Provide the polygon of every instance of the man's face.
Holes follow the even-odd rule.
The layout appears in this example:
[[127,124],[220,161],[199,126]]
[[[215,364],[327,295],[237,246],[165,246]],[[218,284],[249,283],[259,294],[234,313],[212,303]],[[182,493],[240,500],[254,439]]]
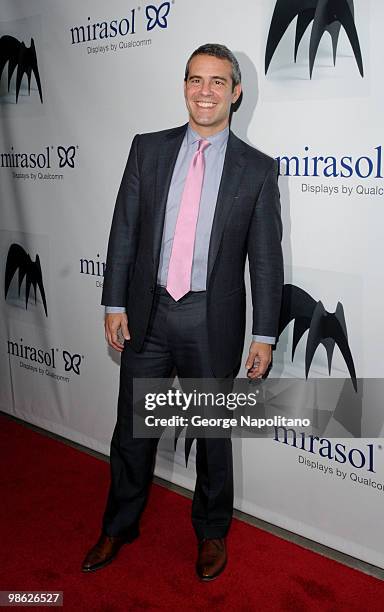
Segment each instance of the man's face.
[[212,135],[222,130],[228,125],[231,106],[239,98],[241,91],[241,85],[237,85],[232,90],[232,69],[231,64],[228,60],[206,55],[197,55],[190,61],[188,78],[184,85],[184,92],[186,103],[189,113],[191,127],[202,136]]

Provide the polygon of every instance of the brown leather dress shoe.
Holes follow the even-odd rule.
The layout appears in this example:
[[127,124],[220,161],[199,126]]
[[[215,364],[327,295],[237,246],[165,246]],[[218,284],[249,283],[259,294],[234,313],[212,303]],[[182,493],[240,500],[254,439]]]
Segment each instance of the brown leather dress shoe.
[[199,578],[204,581],[209,581],[215,579],[225,568],[227,560],[226,547],[224,538],[220,538],[216,539],[205,539],[199,542],[198,557],[196,564],[196,571]]
[[104,567],[114,559],[122,546],[128,541],[127,538],[118,536],[116,537],[106,535],[102,533],[98,541],[88,552],[83,562],[82,567],[82,572],[90,572],[95,571]]

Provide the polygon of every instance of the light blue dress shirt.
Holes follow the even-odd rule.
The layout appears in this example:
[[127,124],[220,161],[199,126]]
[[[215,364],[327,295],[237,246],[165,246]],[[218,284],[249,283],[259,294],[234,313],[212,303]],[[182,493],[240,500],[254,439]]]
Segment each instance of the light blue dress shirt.
[[[206,291],[207,269],[209,245],[216,204],[223,168],[229,133],[229,126],[223,130],[205,139],[211,143],[204,151],[205,169],[196,232],[191,278],[191,291]],[[191,161],[198,148],[198,142],[203,138],[188,125],[175,165],[169,190],[166,207],[157,281],[159,285],[166,287],[169,263],[177,218],[180,206],[185,182]],[[274,344],[276,339],[272,337],[253,335],[253,341]],[[106,306],[105,311],[108,314],[125,312],[125,307],[112,307]]]

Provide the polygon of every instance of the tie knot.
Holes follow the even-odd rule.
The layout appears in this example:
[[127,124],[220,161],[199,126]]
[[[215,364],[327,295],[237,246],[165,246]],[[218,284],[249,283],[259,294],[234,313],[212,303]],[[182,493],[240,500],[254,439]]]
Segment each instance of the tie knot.
[[210,146],[211,143],[209,141],[202,139],[198,141],[198,151],[202,153],[203,153],[208,146]]

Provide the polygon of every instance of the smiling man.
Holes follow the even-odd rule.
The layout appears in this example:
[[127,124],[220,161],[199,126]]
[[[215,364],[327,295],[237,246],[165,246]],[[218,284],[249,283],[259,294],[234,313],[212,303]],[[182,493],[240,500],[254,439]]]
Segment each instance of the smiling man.
[[[184,91],[189,117],[187,125],[160,132],[135,136],[119,190],[110,234],[102,303],[106,306],[105,335],[110,346],[122,353],[117,421],[111,444],[111,482],[100,538],[87,554],[81,569],[88,572],[102,568],[114,559],[121,547],[139,536],[139,520],[145,506],[158,440],[133,437],[132,421],[132,382],[134,378],[168,378],[175,370],[180,378],[233,379],[239,371],[245,332],[245,262],[248,255],[253,305],[252,340],[245,366],[251,379],[263,376],[271,361],[271,350],[277,331],[283,280],[280,205],[275,161],[238,139],[229,129],[230,112],[241,93],[241,73],[236,57],[224,45],[206,44],[194,51],[186,65]],[[197,537],[198,549],[196,569],[199,578],[206,581],[216,578],[227,564],[226,535],[229,529],[233,510],[233,479],[231,439],[197,439],[196,458],[196,483],[192,506],[192,523]]]
[[184,91],[186,103],[189,113],[189,126],[201,136],[208,137],[227,128],[229,120],[228,110],[239,98],[241,91],[241,84],[233,82],[230,65],[214,56],[196,55],[190,60],[185,82]]

